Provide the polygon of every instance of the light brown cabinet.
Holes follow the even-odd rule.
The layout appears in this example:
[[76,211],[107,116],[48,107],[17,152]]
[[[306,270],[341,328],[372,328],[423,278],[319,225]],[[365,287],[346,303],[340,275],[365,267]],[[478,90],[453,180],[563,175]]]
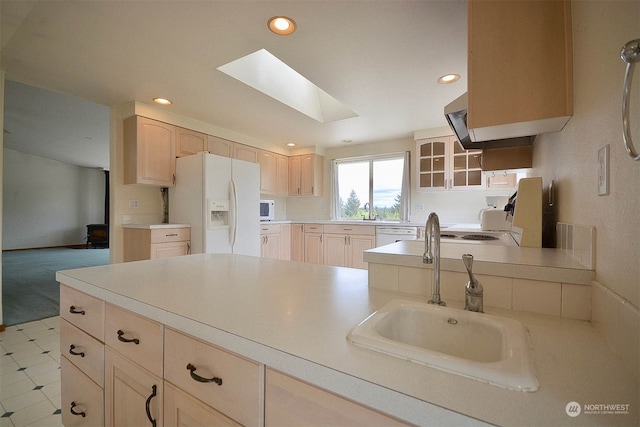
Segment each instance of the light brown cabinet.
[[155,229],[141,228],[124,228],[124,262],[161,258],[186,255],[190,253],[190,228],[186,227],[182,228],[159,228]]
[[571,14],[570,0],[512,1],[496,1],[468,0],[468,125],[472,140],[480,141],[530,135],[561,130],[573,113]]
[[441,190],[483,188],[482,170],[480,162],[482,150],[463,150],[453,135],[433,138],[421,139],[416,141],[416,150],[418,157],[416,175],[418,190]]
[[176,157],[181,157],[195,154],[206,150],[208,146],[208,135],[197,132],[187,129],[176,127]]
[[291,224],[261,224],[260,228],[261,242],[261,257],[265,258],[285,260],[290,260],[291,256]]
[[342,397],[289,376],[268,368],[266,374],[265,411],[265,426],[291,427],[300,426],[380,426],[406,426],[407,424],[369,408],[358,404]]
[[175,186],[175,163],[176,151],[175,126],[140,116],[133,116],[124,120],[124,184],[141,184],[165,187]]
[[324,229],[323,256],[324,264],[329,265],[355,268],[368,269],[368,263],[363,260],[363,255],[364,251],[375,247],[375,226],[343,225],[335,225],[324,225]]
[[209,135],[208,138],[208,151],[212,154],[230,158],[233,156],[233,150],[234,142],[221,138]]
[[65,426],[104,426],[104,377],[103,373],[104,359],[104,321],[105,305],[103,301],[63,285],[60,285],[60,349],[61,353],[60,362],[61,378],[64,378],[61,385],[61,413],[62,421]]
[[323,156],[316,154],[306,154],[289,157],[289,162],[288,173],[289,177],[288,192],[289,196],[318,196],[322,195],[323,189],[322,185],[323,175]]
[[311,264],[324,264],[324,242],[322,233],[324,228],[321,224],[304,224],[304,262],[307,262]]
[[259,150],[259,158],[261,182],[260,192],[263,194],[279,196],[288,196],[288,157],[280,154],[264,150]]
[[245,161],[253,163],[259,163],[258,149],[254,147],[238,143],[234,143],[233,150],[233,158],[236,159]]
[[291,261],[304,262],[304,224],[291,224]]

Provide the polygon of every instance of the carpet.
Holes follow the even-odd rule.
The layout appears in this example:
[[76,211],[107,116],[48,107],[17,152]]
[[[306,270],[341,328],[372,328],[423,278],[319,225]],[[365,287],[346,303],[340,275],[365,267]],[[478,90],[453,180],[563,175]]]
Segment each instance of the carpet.
[[19,324],[59,315],[59,284],[55,278],[55,271],[109,264],[109,249],[82,249],[60,248],[48,248],[31,250],[7,251],[2,253],[2,292],[3,322],[5,326]]

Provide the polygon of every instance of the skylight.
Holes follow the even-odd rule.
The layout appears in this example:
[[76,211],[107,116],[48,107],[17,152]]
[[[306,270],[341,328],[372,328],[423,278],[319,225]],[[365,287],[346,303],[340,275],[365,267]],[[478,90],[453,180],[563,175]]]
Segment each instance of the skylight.
[[221,66],[216,69],[263,93],[292,108],[322,123],[357,117],[357,114],[294,70],[264,48],[253,53]]

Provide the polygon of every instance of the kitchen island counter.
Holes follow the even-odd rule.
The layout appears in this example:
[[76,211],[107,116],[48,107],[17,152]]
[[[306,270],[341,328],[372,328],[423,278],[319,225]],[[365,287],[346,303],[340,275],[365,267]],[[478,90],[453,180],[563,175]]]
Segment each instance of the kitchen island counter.
[[[59,282],[197,337],[302,380],[415,424],[424,425],[480,425],[483,421],[503,425],[638,425],[638,384],[589,323],[544,316],[496,310],[491,313],[519,319],[529,328],[540,388],[535,394],[511,391],[358,347],[346,342],[346,334],[371,313],[399,294],[368,288],[367,271],[225,254],[199,254],[187,256],[62,271],[55,275]],[[582,415],[571,419],[564,409],[572,401],[588,404],[628,404],[628,415]]]

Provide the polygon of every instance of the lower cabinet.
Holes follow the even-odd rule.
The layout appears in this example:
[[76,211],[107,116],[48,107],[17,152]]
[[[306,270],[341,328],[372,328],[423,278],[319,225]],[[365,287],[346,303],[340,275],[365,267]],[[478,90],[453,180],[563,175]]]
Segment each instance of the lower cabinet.
[[291,427],[304,426],[378,426],[406,426],[407,424],[371,409],[299,380],[271,369],[267,369],[266,376],[265,409],[265,426]]
[[61,385],[61,417],[63,425],[68,427],[75,426],[104,426],[104,420],[103,389],[94,382],[63,355],[60,359],[61,378],[63,378]]
[[169,382],[165,382],[164,389],[164,418],[165,426],[169,427],[198,427],[221,426],[242,426],[231,419],[176,387]]
[[368,268],[368,263],[363,261],[363,255],[364,251],[375,247],[375,226],[343,225],[332,225],[324,225],[324,263],[328,265],[366,269]]
[[159,427],[163,426],[163,413],[162,409],[163,395],[163,383],[161,379],[111,348],[107,347],[105,361],[105,425],[110,427],[133,426],[152,426]]
[[186,255],[190,253],[190,228],[157,228],[153,229],[143,228],[124,228],[124,262],[152,259],[156,259],[168,257]]
[[307,263],[320,264],[324,264],[323,225],[321,224],[304,224],[304,261]]
[[285,260],[291,260],[291,224],[261,224],[260,228],[261,244],[261,257],[265,258]]

